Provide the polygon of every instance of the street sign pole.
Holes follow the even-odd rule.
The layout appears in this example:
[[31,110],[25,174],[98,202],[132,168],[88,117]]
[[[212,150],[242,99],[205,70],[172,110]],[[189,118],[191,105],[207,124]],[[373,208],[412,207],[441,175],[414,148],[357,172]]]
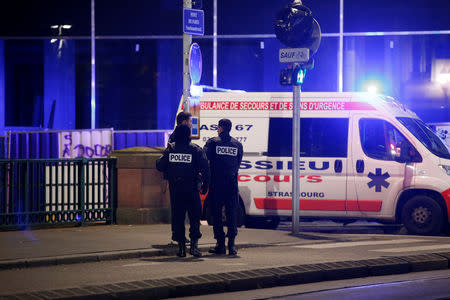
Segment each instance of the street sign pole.
[[[190,96],[190,91],[191,81],[189,71],[189,59],[190,49],[192,41],[192,35],[183,33],[183,112],[189,112],[190,102],[189,100]],[[192,9],[192,0],[183,0],[183,9]]]
[[302,4],[302,0],[292,0],[292,3],[285,6],[277,13],[274,27],[275,33],[279,41],[289,48],[284,48],[279,50],[279,62],[293,64],[288,67],[280,71],[280,83],[283,85],[293,85],[292,143],[292,234],[299,234],[300,189],[300,134],[301,88],[306,73],[306,69],[312,69],[314,65],[314,61],[313,56],[316,52],[320,44],[321,36],[321,31],[318,22],[312,17],[312,13],[310,9]]
[[297,73],[299,78],[293,83],[293,111],[292,140],[293,140],[292,149],[293,160],[292,173],[292,234],[299,234],[299,219],[300,197],[300,137],[301,127],[300,123],[301,109],[301,84],[303,83],[303,79],[305,75],[305,71],[300,65],[295,63],[294,70],[300,68],[299,72]]

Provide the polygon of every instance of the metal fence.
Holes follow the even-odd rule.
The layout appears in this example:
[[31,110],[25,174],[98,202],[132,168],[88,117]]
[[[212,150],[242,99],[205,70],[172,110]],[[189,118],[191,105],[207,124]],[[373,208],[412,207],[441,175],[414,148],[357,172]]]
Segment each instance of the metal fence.
[[125,130],[123,131],[114,131],[114,138],[113,149],[118,150],[133,147],[140,147],[144,146],[149,147],[164,147],[167,145],[168,139],[172,130]]
[[150,147],[160,146],[163,147],[167,145],[168,138],[172,130],[135,130],[115,131],[111,128],[107,129],[59,130],[25,131],[8,131],[5,137],[0,136],[0,159],[40,159],[63,158],[104,158],[109,156],[112,151],[126,148],[143,146]]
[[115,223],[116,197],[116,159],[109,159],[99,158],[97,159],[30,159],[0,160],[0,227],[12,227],[48,224],[83,224],[89,222],[98,222]]

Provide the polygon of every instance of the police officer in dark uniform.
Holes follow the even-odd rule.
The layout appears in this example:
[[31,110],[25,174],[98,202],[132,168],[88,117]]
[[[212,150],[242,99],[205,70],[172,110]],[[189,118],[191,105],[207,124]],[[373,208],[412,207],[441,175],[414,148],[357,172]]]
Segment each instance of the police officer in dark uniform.
[[[177,126],[182,125],[182,124],[187,125],[191,128],[192,126],[192,118],[191,120],[192,115],[190,113],[182,111],[183,112],[178,113],[176,117],[176,122]],[[168,141],[169,143],[173,143],[175,140],[174,135],[174,131],[169,137]]]
[[[201,253],[198,248],[198,240],[201,236],[200,230],[201,202],[198,191],[205,194],[208,188],[210,176],[209,164],[204,152],[200,147],[194,144],[190,143],[190,130],[189,126],[183,124],[176,127],[174,134],[174,138],[175,142],[168,145],[163,154],[156,162],[156,166],[159,171],[167,173],[172,198],[173,216],[172,222],[173,238],[178,243],[179,249],[177,256],[182,257],[186,257],[186,245],[185,228],[184,224],[186,212],[188,212],[190,227],[189,233],[190,241],[190,254],[196,257],[200,257]],[[198,183],[199,174],[202,179],[202,186],[199,187]]]
[[210,138],[205,144],[204,149],[210,163],[211,173],[211,180],[210,197],[213,210],[213,222],[214,236],[217,241],[217,245],[208,252],[222,255],[226,253],[225,242],[225,234],[223,229],[222,214],[222,207],[225,206],[226,217],[228,229],[227,233],[228,239],[228,247],[229,255],[236,255],[237,251],[235,247],[235,238],[237,234],[237,209],[239,204],[238,199],[238,171],[242,160],[243,152],[243,147],[241,143],[234,138],[231,137],[229,133],[233,123],[227,119],[221,119],[218,124],[218,137]]
[[[176,118],[176,122],[177,126],[182,125],[187,125],[190,129],[192,126],[192,118],[191,120],[192,115],[188,112],[181,111],[181,112],[177,114]],[[174,216],[173,215],[174,209],[173,204],[173,200],[171,200],[175,197],[172,195],[172,191],[173,190],[169,189],[170,198],[171,212],[171,219],[173,220]],[[175,130],[174,130],[169,137],[168,142],[169,143],[174,143],[175,141]],[[168,177],[167,172],[164,172],[163,177],[164,179],[168,180]],[[172,224],[172,232],[173,234],[174,230],[173,225],[174,227],[173,221]],[[175,241],[175,237],[172,235],[172,240]]]

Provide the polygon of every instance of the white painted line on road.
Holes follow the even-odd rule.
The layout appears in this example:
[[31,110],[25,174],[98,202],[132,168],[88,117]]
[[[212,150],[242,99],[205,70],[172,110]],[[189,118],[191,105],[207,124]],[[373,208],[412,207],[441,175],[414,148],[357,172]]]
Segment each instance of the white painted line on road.
[[419,246],[411,247],[395,248],[370,250],[368,251],[385,252],[390,252],[394,253],[403,252],[407,252],[422,251],[431,250],[450,249],[450,244],[445,244],[447,245],[437,245]]
[[228,266],[244,266],[248,264],[244,263],[221,263],[223,264],[219,264],[217,265]]
[[291,246],[298,245],[301,243],[299,242],[283,242],[279,243],[271,244],[268,245],[279,246]]
[[160,262],[137,262],[139,263],[135,263],[123,265],[123,267],[129,267],[146,266],[155,265],[159,265],[162,263]]
[[364,246],[378,245],[391,244],[400,244],[407,243],[422,242],[427,241],[429,240],[417,239],[397,239],[395,240],[386,240],[368,241],[348,242],[326,243],[321,244],[305,245],[293,246],[294,248],[313,249],[325,249],[345,247]]

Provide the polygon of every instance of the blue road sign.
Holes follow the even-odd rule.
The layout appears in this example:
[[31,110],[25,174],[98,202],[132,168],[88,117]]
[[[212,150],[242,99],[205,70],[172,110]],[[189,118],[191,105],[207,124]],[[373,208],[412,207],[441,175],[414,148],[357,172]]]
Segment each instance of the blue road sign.
[[189,71],[192,85],[193,84],[198,84],[200,81],[202,73],[202,57],[200,47],[197,43],[193,43],[190,48],[189,59]]
[[203,10],[193,9],[185,9],[187,8],[183,9],[183,31],[185,34],[196,35],[204,35],[204,12]]

